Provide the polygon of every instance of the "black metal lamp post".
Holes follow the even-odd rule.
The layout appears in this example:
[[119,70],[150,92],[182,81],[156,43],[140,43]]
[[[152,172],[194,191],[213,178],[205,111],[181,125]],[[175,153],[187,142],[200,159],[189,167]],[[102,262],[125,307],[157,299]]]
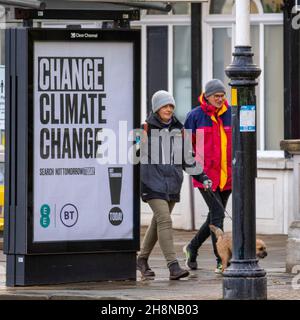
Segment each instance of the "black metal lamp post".
[[241,299],[245,300],[260,299],[267,299],[267,285],[266,272],[258,265],[258,261],[256,257],[255,190],[255,180],[257,173],[256,124],[256,104],[255,87],[261,71],[253,62],[253,54],[250,45],[238,45],[235,48],[233,55],[233,60],[230,66],[226,68],[225,72],[231,80],[229,84],[232,88],[232,165],[233,187],[232,199],[233,207],[233,254],[230,267],[224,272],[223,283],[223,299]]

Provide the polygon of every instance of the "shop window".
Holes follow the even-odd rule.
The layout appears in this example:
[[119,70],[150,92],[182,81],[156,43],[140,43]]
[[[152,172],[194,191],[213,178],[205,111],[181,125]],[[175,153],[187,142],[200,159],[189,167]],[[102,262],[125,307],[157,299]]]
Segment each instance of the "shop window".
[[174,58],[173,63],[173,90],[174,96],[176,103],[176,110],[175,108],[176,115],[180,121],[184,121],[188,112],[190,111],[191,107],[191,39],[191,30],[190,26],[174,26],[173,31],[173,54]]
[[[277,150],[281,149],[279,143],[284,137],[284,109],[283,92],[284,88],[283,81],[283,27],[281,19],[281,7],[282,1],[270,0],[253,0],[251,3],[251,13],[259,13],[260,21],[255,20],[251,21],[251,43],[254,54],[254,63],[262,68],[262,73],[258,80],[259,84],[256,88],[257,122],[257,147],[259,151]],[[210,14],[218,14],[218,24],[213,21],[208,23],[212,26],[212,65],[211,76],[221,79],[227,87],[227,97],[230,102],[230,88],[228,85],[229,80],[226,76],[225,69],[230,63],[232,58],[231,54],[234,43],[234,37],[231,36],[235,26],[234,20],[235,4],[234,0],[217,1],[211,1],[209,9]],[[232,21],[229,22],[221,19],[227,14],[232,14]],[[273,14],[271,20],[269,15]]]
[[230,80],[225,74],[224,69],[231,63],[232,57],[231,47],[232,39],[232,28],[214,28],[213,31],[213,78],[217,78],[223,81],[226,87],[227,97],[231,101],[230,94],[230,87],[228,84]]
[[282,8],[283,0],[261,0],[262,4],[264,13],[281,13],[282,11],[281,6]]
[[232,11],[235,0],[219,0],[217,1],[211,1],[210,6],[210,14],[232,14]]
[[[211,1],[210,6],[210,14],[232,14],[235,2],[235,0],[219,0],[217,1]],[[250,13],[252,14],[256,14],[258,13],[258,9],[254,1],[252,0],[250,2]]]
[[[253,14],[258,14],[259,10],[257,4],[261,6],[263,9],[263,13],[281,13],[282,11],[281,7],[283,3],[283,0],[251,0],[250,3],[250,13]],[[210,6],[210,14],[232,14],[235,2],[235,0],[219,0],[217,1],[211,1]]]
[[[223,81],[225,85],[226,89],[226,95],[229,102],[231,101],[231,88],[229,84],[230,79],[226,75],[224,71],[227,66],[231,63],[232,57],[232,30],[229,26],[228,28],[213,28],[213,78],[217,78]],[[254,63],[258,65],[259,63],[259,27],[256,25],[251,25],[251,38],[252,48],[254,55]],[[257,145],[260,146],[260,140],[259,142],[260,134],[260,93],[257,86],[256,88],[257,104]]]
[[185,15],[190,14],[190,4],[186,3],[173,3],[172,6],[172,14],[183,14]]
[[[261,6],[263,9],[263,13],[282,13],[282,10],[283,0],[251,0],[250,3],[250,13],[253,14],[258,14],[259,12],[257,5],[257,4]],[[211,1],[210,6],[210,14],[232,14],[235,2],[235,0],[214,0],[216,1]]]
[[283,103],[283,62],[283,26],[280,25],[276,26],[265,26],[265,36],[264,34],[265,41],[264,48],[265,46],[264,55],[265,95],[264,99],[265,111],[265,145],[267,150],[279,150],[279,141],[283,139],[284,124]]
[[[152,9],[146,10],[146,14],[149,15],[189,15],[190,13],[190,5],[189,3],[185,3],[182,2],[178,3],[171,3],[172,5],[172,9],[170,12],[166,12],[158,10]],[[164,2],[162,3],[166,4],[169,2]]]

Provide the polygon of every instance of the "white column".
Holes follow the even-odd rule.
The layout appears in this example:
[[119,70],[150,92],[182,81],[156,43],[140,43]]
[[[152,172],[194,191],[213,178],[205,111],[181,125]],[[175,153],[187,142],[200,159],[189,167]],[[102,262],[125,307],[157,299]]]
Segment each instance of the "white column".
[[288,237],[286,251],[286,271],[288,272],[297,273],[300,269],[300,154],[294,154],[293,157],[294,166],[293,171],[293,186],[294,192],[293,196],[294,214],[293,220],[289,226],[288,233]]
[[294,154],[293,157],[293,184],[294,186],[293,191],[293,195],[294,199],[293,202],[294,208],[293,213],[294,211],[293,220],[299,220],[300,222],[300,155],[298,154]]
[[250,46],[250,0],[236,0],[236,46]]

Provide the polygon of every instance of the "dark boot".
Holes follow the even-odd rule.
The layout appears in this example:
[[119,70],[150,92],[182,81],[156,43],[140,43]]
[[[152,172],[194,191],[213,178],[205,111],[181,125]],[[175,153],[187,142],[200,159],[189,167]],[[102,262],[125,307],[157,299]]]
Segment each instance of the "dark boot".
[[169,279],[172,280],[177,280],[181,278],[186,277],[190,274],[189,273],[187,270],[181,268],[178,262],[179,261],[175,261],[171,263],[168,266],[170,272],[170,276]]
[[155,277],[155,275],[154,271],[152,271],[148,264],[148,260],[146,258],[142,258],[138,257],[137,260],[137,271],[138,269],[141,273],[143,277]]

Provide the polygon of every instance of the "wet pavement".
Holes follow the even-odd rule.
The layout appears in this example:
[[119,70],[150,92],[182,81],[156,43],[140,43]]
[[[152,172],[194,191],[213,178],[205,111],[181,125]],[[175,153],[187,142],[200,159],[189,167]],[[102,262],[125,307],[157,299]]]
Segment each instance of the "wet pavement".
[[[209,238],[199,251],[198,262],[199,270],[191,271],[189,277],[176,281],[169,281],[169,272],[159,247],[156,246],[149,260],[149,263],[156,274],[155,280],[142,280],[138,271],[137,276],[137,281],[107,281],[69,284],[49,285],[11,288],[5,286],[5,263],[6,257],[0,250],[0,300],[6,299],[55,300],[162,300],[217,300],[222,299],[222,275],[214,274],[215,260],[212,250],[211,240]],[[260,266],[264,268],[267,272],[268,294],[268,299],[291,300],[300,300],[300,278],[298,282],[295,274],[290,274],[285,272],[285,252],[287,235],[263,235],[259,237],[266,242],[268,250],[268,256],[264,260],[260,260]],[[194,233],[190,231],[175,230],[174,233],[176,250],[180,264],[184,267],[184,256],[182,252],[182,247],[190,240]],[[142,229],[142,236],[146,230]]]

